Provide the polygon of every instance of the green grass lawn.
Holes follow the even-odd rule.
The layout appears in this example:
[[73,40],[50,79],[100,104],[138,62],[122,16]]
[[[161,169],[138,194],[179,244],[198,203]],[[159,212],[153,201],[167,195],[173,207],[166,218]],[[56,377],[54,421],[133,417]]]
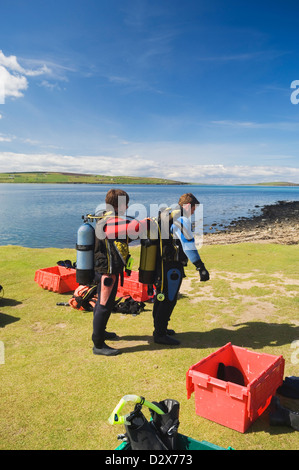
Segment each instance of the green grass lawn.
[[[123,426],[110,426],[107,418],[124,394],[143,395],[149,402],[172,398],[180,402],[180,432],[198,440],[206,440],[223,447],[231,446],[237,449],[299,449],[299,433],[289,428],[269,426],[268,410],[243,434],[197,416],[195,410],[194,395],[187,401],[185,379],[189,367],[229,342],[255,351],[283,356],[285,360],[285,376],[299,375],[299,348],[295,349],[293,342],[299,338],[298,298],[299,284],[298,261],[299,247],[261,244],[241,244],[222,246],[204,246],[201,250],[202,257],[211,275],[211,281],[200,284],[197,272],[191,265],[186,269],[187,277],[183,283],[180,297],[169,325],[176,330],[181,343],[179,347],[165,347],[153,343],[151,303],[139,316],[112,314],[108,329],[119,333],[120,341],[108,343],[122,349],[122,355],[108,358],[92,355],[92,313],[55,305],[68,300],[71,294],[57,294],[43,289],[34,282],[35,270],[53,266],[61,259],[75,260],[75,249],[32,249],[12,246],[0,247],[0,283],[4,288],[4,298],[0,303],[0,340],[4,343],[5,361],[0,366],[1,387],[0,392],[0,449],[114,449],[118,446],[117,435],[124,431]],[[138,248],[133,253],[136,269],[138,265]]]

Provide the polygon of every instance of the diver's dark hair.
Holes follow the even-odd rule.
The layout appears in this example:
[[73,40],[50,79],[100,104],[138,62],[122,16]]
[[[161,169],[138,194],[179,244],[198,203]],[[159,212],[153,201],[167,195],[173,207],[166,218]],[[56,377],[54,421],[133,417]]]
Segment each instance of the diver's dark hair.
[[200,203],[196,197],[191,193],[184,193],[180,198],[178,202],[178,203],[182,208],[184,205],[191,204],[192,207],[193,206],[200,204]]
[[126,203],[128,206],[129,200],[129,196],[124,190],[118,189],[111,189],[107,192],[105,200],[106,204],[112,206],[117,212],[119,200],[117,199],[120,197],[125,197],[126,199]]

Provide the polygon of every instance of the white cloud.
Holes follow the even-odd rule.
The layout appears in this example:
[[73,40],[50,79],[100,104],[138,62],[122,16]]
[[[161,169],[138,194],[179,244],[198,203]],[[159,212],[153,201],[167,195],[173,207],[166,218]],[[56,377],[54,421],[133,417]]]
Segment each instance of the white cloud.
[[20,66],[17,60],[16,56],[10,56],[6,57],[3,52],[4,51],[0,50],[0,65],[1,65],[10,70],[14,72],[23,73],[24,73],[24,69]]
[[1,104],[3,104],[6,97],[18,98],[23,96],[23,92],[28,88],[28,82],[25,76],[15,75],[11,73],[4,67],[0,65],[0,80],[2,93],[0,93]]
[[0,65],[1,65],[12,72],[15,73],[28,76],[36,76],[51,72],[50,71],[50,69],[44,64],[43,64],[37,69],[26,69],[20,65],[18,61],[16,56],[10,55],[12,56],[5,56],[2,50],[0,50]]
[[25,68],[21,66],[16,56],[12,55],[6,57],[2,50],[0,50],[0,104],[4,104],[6,97],[19,98],[23,96],[28,87],[28,82],[27,77],[36,77],[44,75],[53,76],[53,72],[49,67],[49,66],[39,61],[24,61],[35,66],[34,68]]
[[0,134],[0,142],[11,142],[12,140],[12,138],[10,137],[5,136]]
[[287,181],[299,184],[299,168],[276,166],[206,164],[188,165],[182,164],[165,165],[161,162],[142,158],[138,155],[133,155],[121,158],[101,155],[97,156],[75,156],[50,153],[44,154],[31,154],[4,152],[0,154],[0,172],[19,171],[62,171],[84,173],[88,172],[93,174],[139,176],[160,177],[181,181],[211,184],[241,184],[261,182]]

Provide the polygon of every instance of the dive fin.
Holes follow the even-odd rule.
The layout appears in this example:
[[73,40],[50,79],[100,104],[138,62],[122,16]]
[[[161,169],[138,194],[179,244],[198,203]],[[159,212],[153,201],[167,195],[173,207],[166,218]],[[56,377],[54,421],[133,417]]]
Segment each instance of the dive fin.
[[244,377],[240,370],[237,368],[233,366],[226,366],[222,363],[219,363],[218,368],[217,374],[217,378],[224,381],[235,383],[239,385],[244,386],[245,384]]

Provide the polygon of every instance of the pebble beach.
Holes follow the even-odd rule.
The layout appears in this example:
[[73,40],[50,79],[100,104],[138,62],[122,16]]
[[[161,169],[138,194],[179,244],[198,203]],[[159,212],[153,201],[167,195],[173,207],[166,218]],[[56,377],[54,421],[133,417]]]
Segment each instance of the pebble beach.
[[299,201],[280,201],[275,204],[262,207],[260,214],[252,217],[234,220],[226,227],[213,233],[204,234],[203,241],[205,245],[241,243],[247,242],[262,243],[274,243],[288,245],[299,244]]

